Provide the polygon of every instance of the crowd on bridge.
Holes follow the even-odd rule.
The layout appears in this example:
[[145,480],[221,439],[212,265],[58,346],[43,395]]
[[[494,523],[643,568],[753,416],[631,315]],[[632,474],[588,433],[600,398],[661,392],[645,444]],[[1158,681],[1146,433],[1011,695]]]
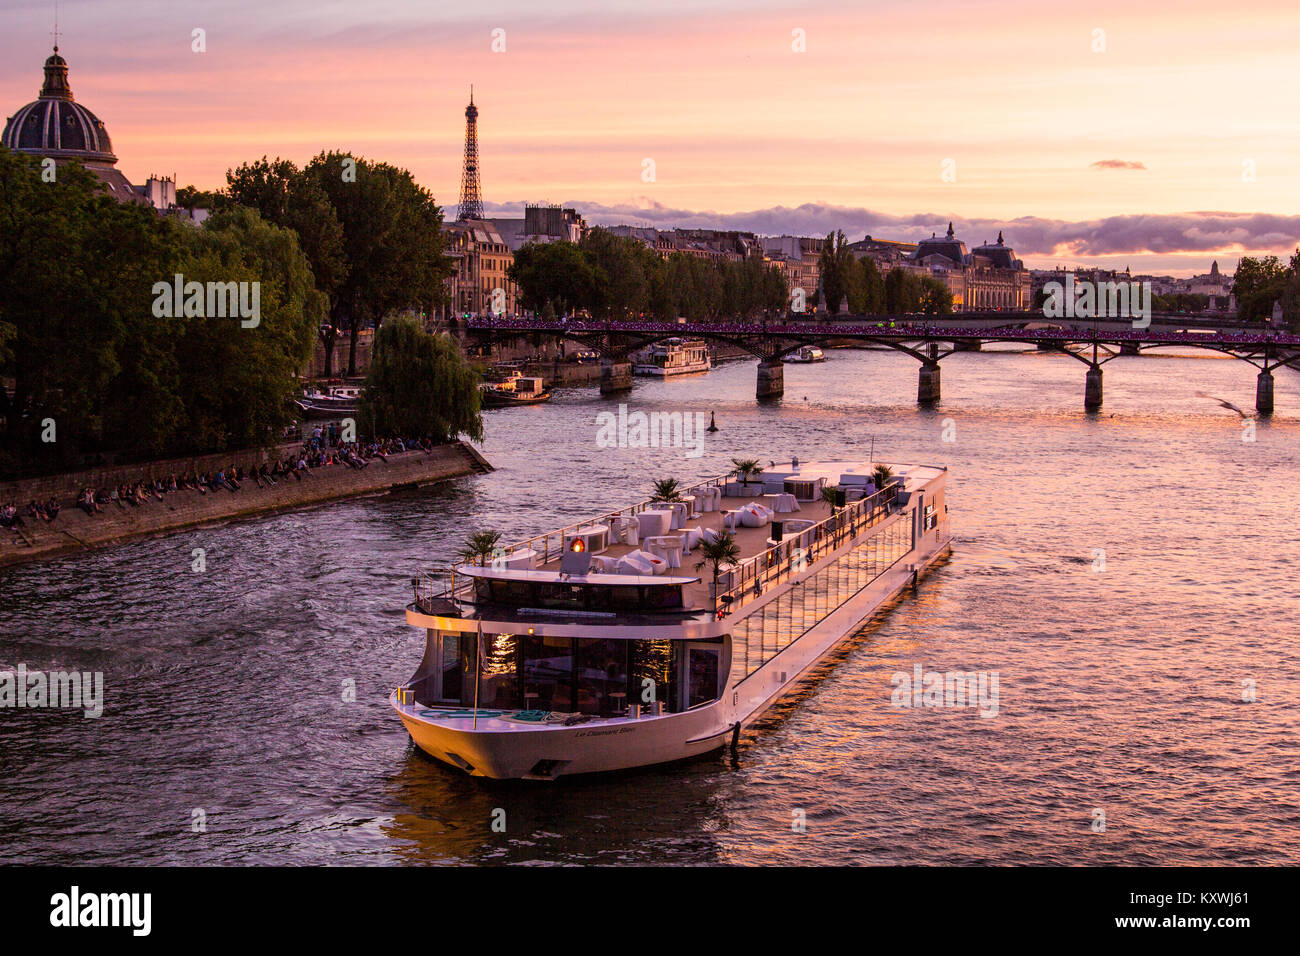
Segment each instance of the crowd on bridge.
[[[525,331],[555,330],[573,333],[599,333],[609,331],[703,335],[749,335],[758,334],[832,338],[869,337],[904,339],[969,339],[1068,342],[1144,342],[1152,344],[1237,345],[1271,345],[1300,348],[1300,335],[1271,331],[1231,330],[1205,331],[1153,331],[1148,328],[1106,330],[1080,325],[1030,329],[1015,325],[987,328],[940,326],[924,321],[903,320],[861,321],[715,321],[682,323],[642,319],[606,321],[573,318],[550,320],[509,317],[485,317],[469,320],[469,329]],[[1036,313],[1007,314],[1009,322],[1048,321]],[[960,313],[950,317],[960,321]]]

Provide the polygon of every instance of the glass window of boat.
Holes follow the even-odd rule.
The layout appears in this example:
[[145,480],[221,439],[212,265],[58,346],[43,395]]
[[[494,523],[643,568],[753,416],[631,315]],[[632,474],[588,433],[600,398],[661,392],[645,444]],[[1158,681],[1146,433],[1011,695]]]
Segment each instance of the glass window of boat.
[[644,587],[643,606],[647,609],[658,609],[679,608],[683,605],[682,590],[681,585],[671,585],[661,586],[657,585]]
[[664,704],[664,709],[671,712],[676,710],[677,690],[677,657],[681,643],[665,640],[631,641],[629,650],[630,692],[636,695],[634,702],[639,702],[644,709],[649,710],[656,701]]
[[688,692],[687,703],[688,709],[717,699],[720,658],[720,648],[706,647],[688,647],[687,670],[688,674],[687,687]]
[[573,705],[573,642],[572,638],[528,635],[523,638],[523,699],[527,708],[570,712],[576,709]]
[[597,589],[605,592],[609,600],[609,606],[616,610],[637,610],[642,606],[641,587],[620,585],[601,588]]
[[544,583],[537,588],[537,601],[543,607],[583,608],[585,604],[585,593],[587,589],[576,585],[564,583]]
[[459,634],[453,631],[441,631],[440,667],[440,691],[437,699],[444,701],[460,701],[462,697],[463,677],[465,670],[464,650]]
[[[495,634],[485,633],[478,678],[479,689],[478,700],[480,706],[499,708],[515,708],[520,705],[517,686],[518,662],[521,643],[515,634]],[[473,703],[473,688],[474,680],[470,680],[468,690],[469,702]],[[463,688],[462,699],[466,696]]]
[[523,604],[530,602],[532,591],[531,582],[521,580],[491,579],[490,588],[491,599],[499,603],[516,604]]
[[578,639],[576,643],[576,683],[578,710],[584,713],[607,716],[626,709],[628,698],[628,670],[629,642],[624,640]]

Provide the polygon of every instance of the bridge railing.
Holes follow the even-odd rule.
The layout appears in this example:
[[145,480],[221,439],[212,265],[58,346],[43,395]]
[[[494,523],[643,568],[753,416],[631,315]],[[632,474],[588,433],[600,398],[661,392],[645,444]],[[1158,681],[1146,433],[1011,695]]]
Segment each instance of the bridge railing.
[[[470,319],[470,330],[514,332],[564,332],[588,334],[607,332],[632,332],[656,335],[690,335],[719,338],[740,335],[754,335],[831,338],[918,339],[965,339],[1031,341],[1141,342],[1169,345],[1250,346],[1261,345],[1300,349],[1300,335],[1276,330],[1253,331],[1244,327],[1165,331],[1128,327],[1119,319],[1071,320],[1071,324],[1045,318],[1039,313],[998,313],[1008,324],[996,327],[966,327],[948,324],[975,317],[964,313],[929,316],[818,317],[814,320],[784,319],[769,321],[705,321],[682,324],[650,320],[630,320],[614,322],[591,320],[551,321],[527,319]],[[1029,320],[1054,324],[1049,328],[1029,329],[1015,325]],[[1107,322],[1120,328],[1103,328]]]

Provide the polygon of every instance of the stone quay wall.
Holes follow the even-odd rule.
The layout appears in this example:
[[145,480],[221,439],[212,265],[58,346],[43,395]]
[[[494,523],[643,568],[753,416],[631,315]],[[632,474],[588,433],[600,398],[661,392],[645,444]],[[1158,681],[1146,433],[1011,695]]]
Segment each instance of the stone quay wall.
[[[57,519],[50,523],[23,515],[25,524],[20,530],[0,529],[0,567],[38,561],[75,551],[108,546],[131,540],[234,519],[291,510],[337,499],[383,492],[491,470],[491,466],[470,444],[452,443],[429,451],[417,450],[388,456],[387,461],[374,458],[364,470],[338,465],[314,468],[301,480],[284,475],[274,487],[259,487],[253,480],[243,482],[239,491],[177,491],[135,506],[109,502],[99,514],[88,515],[75,505],[75,494],[59,496],[63,507]],[[4,488],[22,487],[23,495],[0,500],[15,500],[23,508],[36,493],[35,482],[8,483]],[[161,463],[134,467],[134,481],[151,474],[169,475],[173,469],[169,461],[166,471],[159,470]],[[245,467],[268,459],[241,459],[218,455],[222,468],[233,460]],[[89,483],[80,472],[75,481],[64,479],[79,490]],[[122,469],[107,469],[98,473],[109,479]],[[259,454],[275,456],[275,448]],[[119,481],[133,480],[125,475]]]

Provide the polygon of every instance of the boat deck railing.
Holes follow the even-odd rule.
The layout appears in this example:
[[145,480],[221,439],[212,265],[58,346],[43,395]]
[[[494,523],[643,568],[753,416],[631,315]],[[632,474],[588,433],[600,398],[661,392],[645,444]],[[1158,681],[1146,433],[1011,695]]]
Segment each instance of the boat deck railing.
[[757,599],[769,588],[802,573],[821,558],[855,538],[865,530],[880,523],[891,514],[890,506],[903,486],[902,479],[896,479],[871,495],[847,504],[828,517],[799,532],[785,536],[784,540],[724,571],[727,588],[718,590],[715,606],[719,614],[728,614]]
[[[732,611],[758,596],[769,586],[787,579],[841,544],[883,519],[890,504],[904,485],[900,479],[896,480],[869,496],[847,504],[829,517],[797,533],[786,537],[784,541],[739,563],[731,572],[733,580],[730,586],[718,594],[717,607]],[[497,549],[491,560],[499,561],[525,549],[534,550],[538,564],[544,565],[561,557],[566,537],[591,524],[611,524],[615,518],[632,517],[662,505],[661,499],[647,499],[627,507],[597,516]],[[412,582],[416,605],[426,611],[436,608],[440,602],[470,601],[474,596],[474,582],[469,575],[457,574],[455,565],[421,572]],[[684,489],[682,495],[690,495],[707,487],[725,485],[735,477],[733,472],[703,480]]]

